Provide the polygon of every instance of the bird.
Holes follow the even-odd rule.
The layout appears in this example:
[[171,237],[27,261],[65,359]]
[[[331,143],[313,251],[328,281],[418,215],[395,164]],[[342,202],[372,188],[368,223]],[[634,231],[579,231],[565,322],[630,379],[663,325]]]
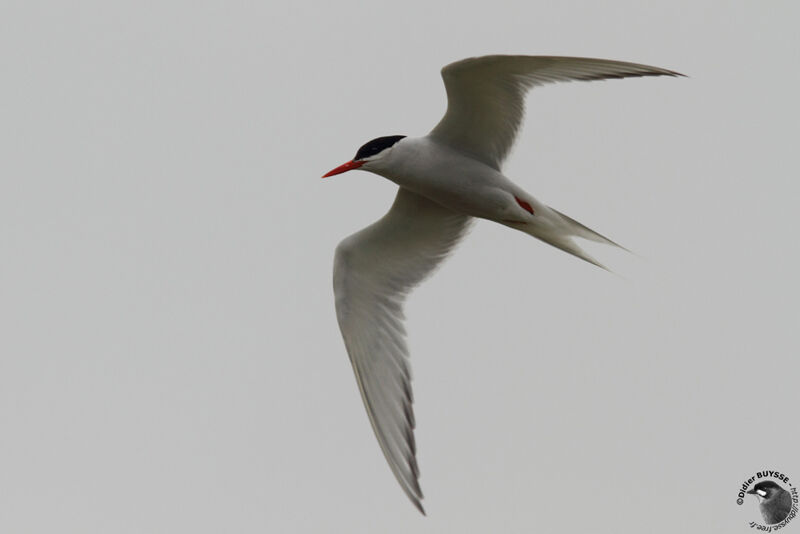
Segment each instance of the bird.
[[759,505],[762,516],[767,525],[771,525],[779,523],[785,519],[790,513],[792,506],[792,497],[789,491],[788,491],[772,480],[767,480],[758,483],[750,490],[746,493],[755,495],[759,501]]
[[675,71],[641,64],[613,60],[555,56],[493,55],[468,58],[446,65],[441,71],[447,96],[447,107],[444,116],[426,136],[391,135],[375,138],[359,148],[354,158],[324,174],[323,179],[356,169],[372,172],[395,183],[398,188],[393,204],[383,218],[340,241],[334,253],[333,287],[337,320],[367,414],[382,451],[396,479],[415,507],[424,515],[414,433],[415,423],[408,348],[405,339],[403,307],[406,296],[435,270],[463,238],[474,219],[485,219],[518,230],[601,268],[606,268],[575,243],[575,237],[619,247],[616,243],[536,199],[504,175],[501,169],[523,121],[526,95],[529,89],[556,82],[585,81],[654,76],[685,76]]

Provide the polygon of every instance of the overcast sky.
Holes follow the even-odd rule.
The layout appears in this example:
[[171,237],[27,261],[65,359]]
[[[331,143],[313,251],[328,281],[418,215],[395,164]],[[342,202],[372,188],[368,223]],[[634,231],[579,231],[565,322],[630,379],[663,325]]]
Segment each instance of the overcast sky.
[[[798,182],[800,9],[796,1],[397,2],[6,2],[0,8],[0,529],[12,533],[517,532],[750,532],[749,521],[760,520],[755,499],[734,503],[741,482],[760,469],[776,469],[800,481],[797,421],[800,413]],[[553,85],[531,92],[525,126],[504,171],[531,194],[635,251],[616,277],[500,225],[480,221],[448,262],[410,297],[406,311],[414,379],[418,453],[428,518],[419,515],[394,480],[370,428],[335,319],[331,277],[333,250],[341,239],[383,215],[393,200],[396,186],[375,175],[356,171],[322,181],[320,175],[352,157],[359,145],[382,134],[424,135],[439,119],[447,103],[438,70],[450,61],[491,53],[579,55],[640,62],[683,72],[689,77]]]

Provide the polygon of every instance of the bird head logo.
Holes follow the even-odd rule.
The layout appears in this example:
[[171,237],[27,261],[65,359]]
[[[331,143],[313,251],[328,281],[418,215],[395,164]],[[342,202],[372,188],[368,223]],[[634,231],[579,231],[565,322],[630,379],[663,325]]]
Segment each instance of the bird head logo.
[[772,480],[766,480],[755,484],[753,488],[745,492],[756,496],[759,502],[759,507],[765,522],[768,525],[777,524],[784,520],[790,513],[792,506],[792,497],[790,493],[776,482]]

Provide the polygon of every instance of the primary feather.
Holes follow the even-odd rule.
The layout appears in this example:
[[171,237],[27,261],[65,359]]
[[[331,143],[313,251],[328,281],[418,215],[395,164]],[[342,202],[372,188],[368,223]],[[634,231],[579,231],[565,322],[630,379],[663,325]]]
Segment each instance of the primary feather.
[[587,58],[551,56],[510,56],[494,55],[466,59],[445,66],[441,71],[448,97],[448,106],[445,115],[430,133],[431,137],[465,152],[498,170],[511,148],[524,116],[525,95],[529,89],[549,83],[572,81],[585,81],[644,76],[683,76],[676,72],[646,65],[619,61]]

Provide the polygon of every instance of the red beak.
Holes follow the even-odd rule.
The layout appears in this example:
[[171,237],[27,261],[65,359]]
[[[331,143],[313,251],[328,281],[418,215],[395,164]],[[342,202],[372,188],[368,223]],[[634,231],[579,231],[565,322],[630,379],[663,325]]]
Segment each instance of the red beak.
[[360,167],[366,162],[360,161],[352,160],[341,165],[330,171],[321,177],[324,178],[343,173]]

